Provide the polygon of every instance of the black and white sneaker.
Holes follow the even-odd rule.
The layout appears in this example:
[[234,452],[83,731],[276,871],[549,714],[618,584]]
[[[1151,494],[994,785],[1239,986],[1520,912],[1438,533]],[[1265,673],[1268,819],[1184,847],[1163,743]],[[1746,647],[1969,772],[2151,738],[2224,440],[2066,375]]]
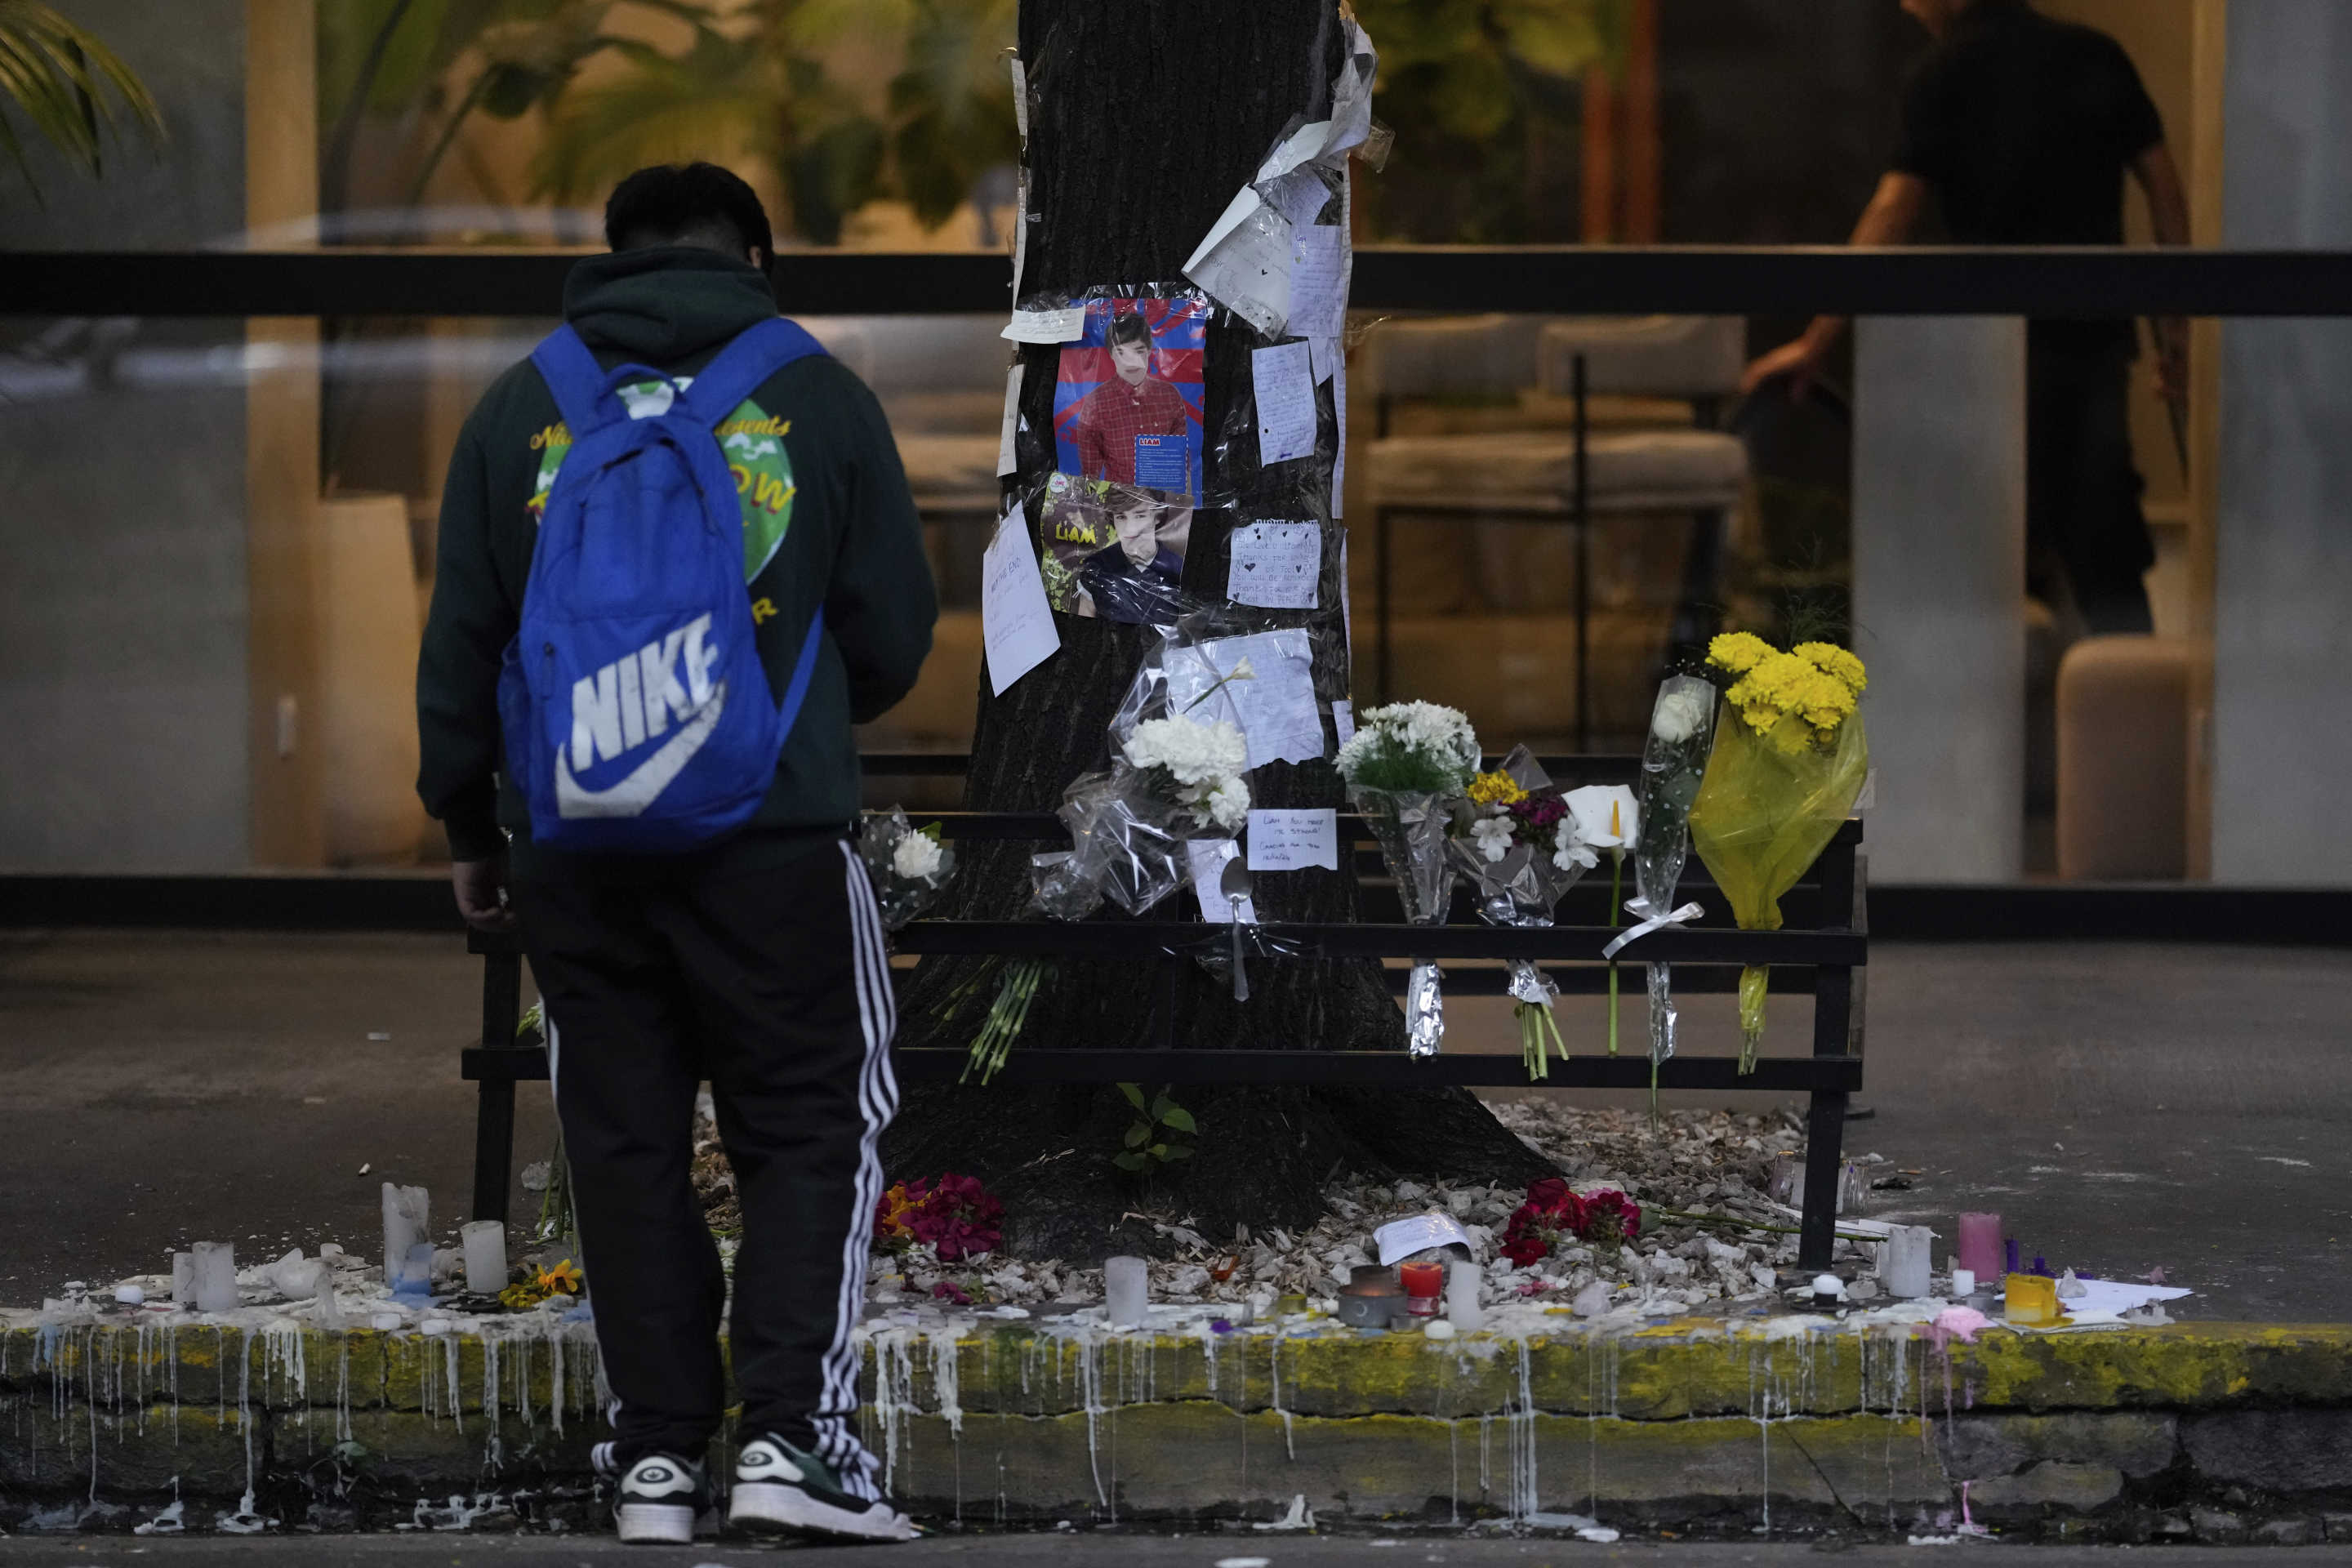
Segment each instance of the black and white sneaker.
[[638,1458],[620,1479],[615,1494],[614,1515],[620,1540],[625,1543],[689,1544],[698,1534],[716,1535],[719,1521],[714,1494],[703,1466],[669,1454],[655,1453]]
[[868,1501],[849,1493],[825,1462],[770,1435],[747,1441],[738,1456],[729,1512],[730,1527],[760,1533],[791,1531],[834,1540],[874,1542],[914,1540],[918,1533],[907,1517],[880,1501]]

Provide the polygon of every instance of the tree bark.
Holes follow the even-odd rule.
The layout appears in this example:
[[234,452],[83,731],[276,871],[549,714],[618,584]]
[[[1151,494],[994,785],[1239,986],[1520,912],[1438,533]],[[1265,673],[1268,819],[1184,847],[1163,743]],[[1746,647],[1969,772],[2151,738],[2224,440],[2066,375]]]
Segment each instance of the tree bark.
[[[1179,283],[1189,254],[1288,124],[1326,115],[1343,41],[1334,0],[1023,0],[1019,43],[1031,91],[1027,258],[1016,295],[1108,284]],[[1196,1156],[1140,1182],[1112,1164],[1133,1114],[1117,1090],[1082,1086],[1019,1088],[914,1086],[884,1146],[892,1178],[977,1174],[1005,1201],[1008,1249],[1018,1256],[1091,1258],[1110,1248],[1165,1250],[1144,1215],[1185,1221],[1219,1242],[1236,1226],[1303,1227],[1323,1213],[1322,1188],[1340,1170],[1524,1183],[1550,1170],[1465,1092],[1174,1086],[1171,1097],[1197,1118]],[[1107,725],[1156,632],[1097,619],[1057,616],[1062,649],[998,698],[982,685],[965,805],[978,810],[1051,811],[1075,776],[1107,764]],[[1318,705],[1349,695],[1339,529],[1329,516],[1329,456],[1338,439],[1331,385],[1319,388],[1322,455],[1276,478],[1256,471],[1255,436],[1217,450],[1228,410],[1250,405],[1253,329],[1219,310],[1207,333],[1205,488],[1242,498],[1234,509],[1194,512],[1183,584],[1197,598],[1223,602],[1234,518],[1315,518],[1325,526],[1318,609],[1275,614],[1277,624],[1310,629]],[[1181,1016],[1193,1048],[1403,1048],[1402,1017],[1375,962],[1252,961],[1250,1001],[1236,1005],[1229,983],[1189,965]],[[1150,963],[1061,962],[1036,997],[1014,1048],[1139,1045],[1151,1020]],[[1001,960],[931,959],[907,978],[899,1014],[905,1044],[961,1047],[980,1028],[1004,966]],[[967,919],[1014,919],[1025,911],[1034,843],[967,842],[941,915]],[[1267,921],[1346,921],[1355,917],[1355,874],[1342,868],[1262,875],[1255,901]],[[1052,411],[1058,348],[1024,347],[1023,431],[1012,493],[1024,495],[1055,467]],[[1339,806],[1344,789],[1328,762],[1260,765],[1248,778],[1258,806]],[[1192,919],[1189,898],[1179,893],[1150,918]]]

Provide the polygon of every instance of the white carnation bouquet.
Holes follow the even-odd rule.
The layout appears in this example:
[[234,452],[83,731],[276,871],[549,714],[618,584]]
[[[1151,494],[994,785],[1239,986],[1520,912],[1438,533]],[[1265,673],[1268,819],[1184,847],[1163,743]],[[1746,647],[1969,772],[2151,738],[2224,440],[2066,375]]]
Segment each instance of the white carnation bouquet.
[[1127,762],[1142,773],[1146,787],[1186,808],[1199,827],[1235,831],[1246,822],[1252,798],[1245,780],[1247,743],[1239,729],[1227,721],[1197,721],[1181,714],[1140,721],[1122,748]]
[[[1454,801],[1466,794],[1480,762],[1479,743],[1466,716],[1457,710],[1423,702],[1405,702],[1368,710],[1355,735],[1339,752],[1335,763],[1382,851],[1409,924],[1441,925],[1447,917],[1452,879],[1446,838]],[[1444,1025],[1439,974],[1433,961],[1415,960],[1409,981],[1406,1005],[1409,1052],[1417,1057],[1433,1056],[1442,1046]]]
[[859,853],[872,886],[885,931],[895,932],[931,906],[943,889],[956,864],[953,850],[942,842],[938,822],[915,829],[902,807],[894,806],[888,813],[867,816],[859,841]]

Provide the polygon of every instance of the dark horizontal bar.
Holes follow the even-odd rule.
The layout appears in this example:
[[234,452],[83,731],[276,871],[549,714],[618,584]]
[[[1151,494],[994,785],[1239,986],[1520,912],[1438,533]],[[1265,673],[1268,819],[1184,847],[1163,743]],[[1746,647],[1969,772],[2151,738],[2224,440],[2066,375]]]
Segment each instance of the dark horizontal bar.
[[[1464,925],[1423,926],[1269,922],[1255,928],[1265,942],[1293,944],[1302,958],[1530,959],[1549,963],[1599,962],[1601,949],[1614,934],[1607,928],[1566,926],[1530,930]],[[1209,951],[1228,938],[1229,927],[1194,922],[1154,921],[916,921],[896,935],[897,951],[911,954],[998,954],[1141,961],[1171,952]],[[1621,962],[1862,965],[1867,962],[1867,939],[1858,934],[1802,931],[1751,931],[1685,928],[1661,929],[1622,949]]]
[[[992,1084],[1153,1082],[1189,1083],[1524,1087],[1530,1082],[1517,1056],[1462,1052],[1417,1060],[1400,1052],[1108,1049],[1097,1050],[1030,1049],[1016,1046]],[[1862,1058],[1762,1058],[1750,1074],[1739,1074],[1738,1058],[1679,1056],[1660,1065],[1660,1088],[1769,1091],[1858,1090],[1862,1086]],[[1616,1057],[1581,1056],[1552,1060],[1543,1087],[1643,1089],[1651,1083],[1648,1057],[1637,1051]],[[461,1076],[467,1081],[543,1081],[550,1076],[543,1049],[465,1049],[461,1055]],[[912,1080],[956,1079],[963,1073],[968,1055],[960,1049],[920,1048],[895,1050],[893,1062],[900,1077]]]
[[[2263,251],[2130,247],[2068,248],[1631,247],[1368,247],[1356,253],[1350,304],[1361,310],[1605,314],[1738,314],[1975,315],[2091,319],[2155,314],[2230,317],[2352,316],[2352,254],[2339,251]],[[43,315],[544,317],[557,313],[563,279],[580,253],[331,250],[302,252],[0,252],[0,297],[8,313]],[[1009,259],[998,254],[806,251],[779,255],[773,271],[779,300],[793,314],[990,313],[1009,310]]]
[[[1029,1049],[1016,1044],[989,1088],[1020,1084],[1145,1082],[1282,1085],[1342,1084],[1402,1088],[1442,1086],[1526,1088],[1530,1081],[1517,1055],[1455,1052],[1421,1060],[1399,1052],[1263,1050]],[[1665,1089],[1783,1092],[1857,1091],[1862,1086],[1862,1058],[1762,1058],[1750,1074],[1739,1074],[1738,1058],[1679,1056],[1659,1065],[1658,1085]],[[1651,1081],[1648,1058],[1638,1051],[1617,1057],[1580,1056],[1552,1060],[1542,1088],[1646,1089]],[[964,1070],[967,1054],[958,1049],[898,1049],[892,1058],[899,1077],[911,1080],[956,1080]]]
[[[921,752],[860,752],[861,772],[871,777],[962,776],[970,772],[969,753]],[[1546,773],[1554,776],[1606,776],[1631,779],[1638,775],[1641,760],[1637,754],[1596,754],[1538,756],[1535,761]],[[1481,766],[1491,770],[1502,764],[1501,754],[1483,756]]]
[[[2182,884],[2007,884],[1979,886],[1873,883],[1869,891],[1871,941],[1883,942],[2161,942],[2220,946],[2352,947],[2352,889],[2263,889]],[[322,871],[157,874],[0,872],[0,930],[134,929],[407,931],[440,934],[455,943],[465,937],[444,873],[427,870],[404,874]],[[1590,875],[1569,898],[1586,899],[1607,883]],[[1783,902],[1790,918],[1798,919],[1801,902]],[[1368,912],[1381,889],[1363,890]]]
[[[1066,839],[1067,832],[1058,816],[1049,812],[986,812],[950,810],[908,811],[908,820],[917,826],[940,824],[943,837],[950,841],[1005,839],[1040,841]],[[1363,815],[1349,811],[1334,811],[1342,840],[1361,843],[1373,842]],[[1830,842],[1835,847],[1860,843],[1863,830],[1859,819],[1849,818]]]

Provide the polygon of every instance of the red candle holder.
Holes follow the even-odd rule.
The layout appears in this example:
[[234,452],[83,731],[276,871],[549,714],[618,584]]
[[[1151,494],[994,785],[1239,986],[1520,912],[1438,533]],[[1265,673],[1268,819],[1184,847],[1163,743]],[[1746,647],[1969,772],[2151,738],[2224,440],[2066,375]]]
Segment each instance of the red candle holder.
[[1444,1289],[1444,1266],[1438,1262],[1407,1262],[1399,1266],[1399,1279],[1408,1299],[1407,1310],[1409,1314],[1418,1316],[1433,1316]]

